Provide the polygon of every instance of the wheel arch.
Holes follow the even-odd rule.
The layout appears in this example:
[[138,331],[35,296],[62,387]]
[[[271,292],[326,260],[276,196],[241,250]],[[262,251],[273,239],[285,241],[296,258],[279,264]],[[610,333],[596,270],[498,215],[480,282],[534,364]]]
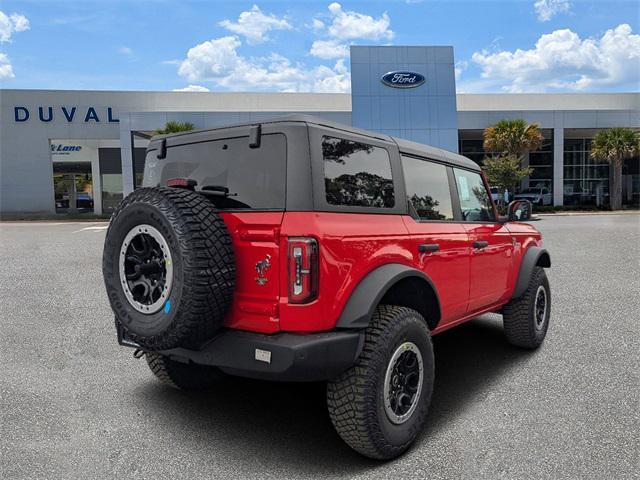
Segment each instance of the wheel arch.
[[345,306],[336,324],[336,328],[364,328],[368,326],[376,308],[381,303],[408,307],[416,310],[423,315],[430,329],[435,329],[441,317],[441,310],[439,298],[435,286],[429,277],[421,271],[402,264],[393,263],[381,266],[368,273],[355,288]]
[[515,288],[511,298],[514,299],[521,297],[526,290],[535,267],[550,268],[551,266],[551,260],[548,251],[542,247],[532,246],[527,249],[522,259]]

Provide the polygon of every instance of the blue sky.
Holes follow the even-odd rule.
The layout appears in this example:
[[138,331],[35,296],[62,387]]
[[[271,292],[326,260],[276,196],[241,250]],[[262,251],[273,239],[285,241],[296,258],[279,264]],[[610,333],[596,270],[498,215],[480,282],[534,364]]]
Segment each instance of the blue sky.
[[3,0],[0,4],[0,83],[3,88],[140,90],[283,91],[345,92],[349,90],[348,45],[390,44],[395,45],[454,45],[458,92],[588,92],[639,91],[640,61],[639,3],[635,1],[525,0],[511,1],[441,1],[425,0],[316,2],[312,1],[107,1]]

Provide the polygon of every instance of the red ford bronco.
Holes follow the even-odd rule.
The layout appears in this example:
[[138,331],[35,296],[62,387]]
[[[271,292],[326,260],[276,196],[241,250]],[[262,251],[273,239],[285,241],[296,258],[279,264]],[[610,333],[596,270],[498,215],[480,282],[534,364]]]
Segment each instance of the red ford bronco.
[[120,344],[136,348],[136,356],[144,355],[153,373],[164,382],[183,389],[213,387],[222,374],[286,381],[327,381],[327,404],[332,423],[348,445],[367,457],[387,460],[405,451],[423,428],[435,378],[431,336],[488,312],[502,313],[507,341],[521,348],[538,348],[546,335],[550,314],[550,291],[544,268],[550,267],[550,258],[536,229],[521,221],[530,218],[530,202],[523,200],[510,203],[508,217],[499,217],[480,167],[465,157],[439,149],[298,114],[265,122],[153,137],[147,150],[143,186],[126,197],[112,216],[104,245],[103,272]]

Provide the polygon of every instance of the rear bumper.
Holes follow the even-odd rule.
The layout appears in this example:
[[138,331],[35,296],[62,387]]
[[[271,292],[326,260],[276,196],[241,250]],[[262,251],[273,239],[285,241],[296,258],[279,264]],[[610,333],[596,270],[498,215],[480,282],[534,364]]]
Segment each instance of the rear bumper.
[[[283,333],[269,335],[233,330],[223,330],[200,350],[191,350],[179,348],[159,352],[177,361],[214,366],[229,374],[261,379],[298,382],[327,380],[335,377],[352,366],[361,351],[364,338],[363,332],[355,331],[339,331],[305,334]],[[137,346],[120,335],[118,340],[122,345]]]

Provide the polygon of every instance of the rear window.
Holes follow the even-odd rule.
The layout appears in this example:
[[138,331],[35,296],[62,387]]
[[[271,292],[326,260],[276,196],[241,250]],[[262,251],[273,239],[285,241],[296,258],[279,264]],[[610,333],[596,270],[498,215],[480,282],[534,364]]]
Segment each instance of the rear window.
[[402,156],[402,161],[408,198],[416,213],[423,220],[454,220],[453,210],[447,172],[445,165],[410,157]]
[[168,147],[166,159],[157,159],[157,151],[152,151],[147,155],[144,186],[165,185],[168,180],[174,178],[186,178],[195,180],[197,184],[196,191],[202,191],[218,208],[237,209],[283,210],[285,206],[286,176],[286,139],[284,134],[262,134],[260,148],[249,148],[249,136]]
[[322,143],[325,183],[326,200],[330,205],[387,208],[392,208],[395,204],[390,159],[386,149],[363,143],[333,137],[323,136]]

